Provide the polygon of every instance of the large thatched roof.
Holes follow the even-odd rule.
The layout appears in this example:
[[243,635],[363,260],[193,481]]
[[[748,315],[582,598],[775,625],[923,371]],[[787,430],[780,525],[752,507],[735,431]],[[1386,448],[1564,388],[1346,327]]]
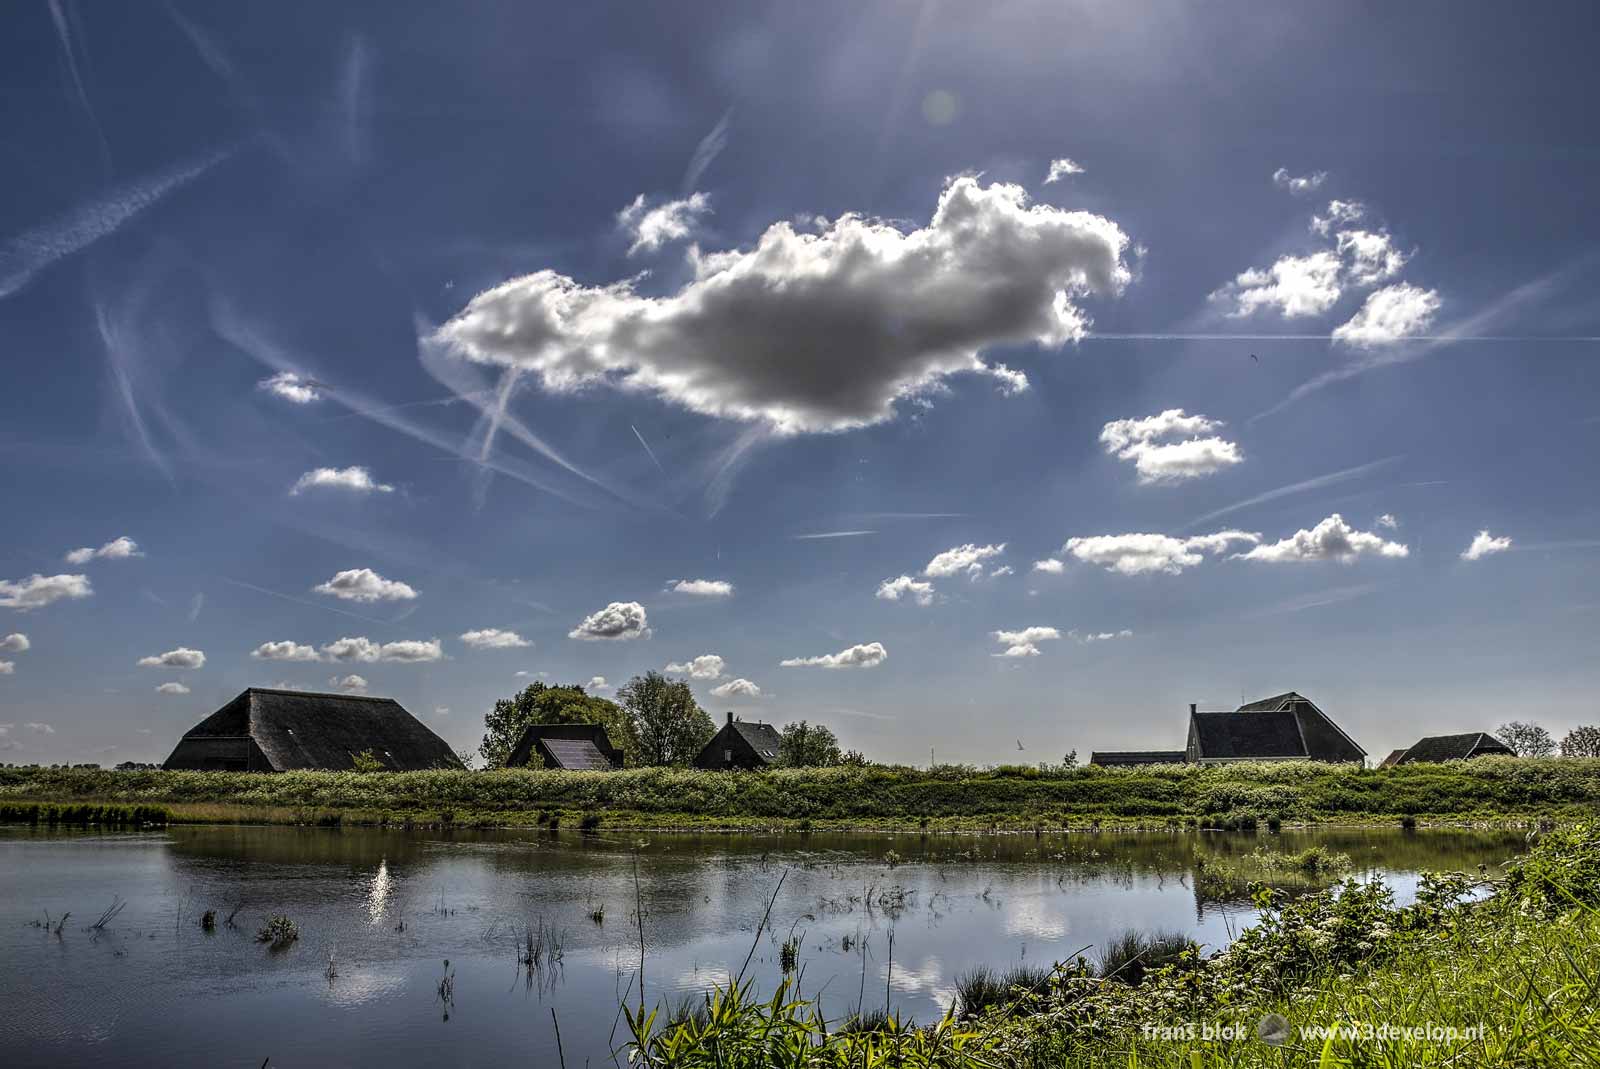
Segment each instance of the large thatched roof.
[[249,688],[185,734],[163,767],[171,769],[222,769],[256,771],[284,771],[296,769],[349,770],[355,755],[369,750],[389,769],[399,771],[462,767],[449,745],[393,699],[260,688]]

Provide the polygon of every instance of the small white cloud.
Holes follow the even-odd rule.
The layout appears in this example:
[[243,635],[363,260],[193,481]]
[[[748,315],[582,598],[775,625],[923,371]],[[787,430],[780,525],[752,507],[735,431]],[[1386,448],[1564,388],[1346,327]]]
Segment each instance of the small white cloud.
[[1049,558],[1033,562],[1032,570],[1049,574],[1062,574],[1066,568],[1063,562],[1054,558]]
[[763,693],[760,687],[752,681],[742,678],[736,678],[711,689],[710,693],[718,697],[725,698],[743,697],[748,698],[761,698]]
[[607,681],[606,677],[597,675],[591,678],[586,685],[586,691],[594,693],[598,693],[614,689],[612,685]]
[[1366,206],[1360,202],[1335,199],[1329,202],[1326,215],[1313,215],[1310,225],[1312,231],[1326,238],[1335,227],[1360,220],[1366,213]]
[[511,630],[490,628],[466,631],[459,636],[462,642],[473,649],[502,649],[530,647],[533,643]]
[[1337,234],[1337,250],[1347,261],[1346,272],[1351,282],[1359,286],[1373,285],[1397,276],[1409,257],[1395,247],[1389,234],[1383,231],[1347,230]]
[[941,552],[931,559],[924,569],[923,574],[931,578],[951,577],[963,574],[975,579],[983,573],[984,562],[1003,553],[1006,547],[1005,543],[981,546],[970,543]]
[[1246,553],[1235,554],[1235,558],[1276,563],[1294,563],[1332,560],[1347,563],[1368,554],[1391,558],[1403,558],[1409,555],[1408,546],[1386,540],[1375,533],[1356,530],[1349,526],[1339,513],[1334,513],[1310,529],[1302,529],[1295,534],[1276,543],[1257,545]]
[[1509,550],[1512,546],[1512,538],[1492,536],[1488,530],[1480,530],[1470,544],[1460,555],[1460,559],[1467,561],[1477,561],[1484,557]]
[[700,597],[728,597],[733,595],[734,587],[732,583],[724,580],[698,579],[680,579],[671,581],[668,585],[668,591]]
[[1272,174],[1272,180],[1275,185],[1297,195],[1304,195],[1315,191],[1323,185],[1329,176],[1326,171],[1318,171],[1300,176],[1291,175],[1286,168],[1280,167]]
[[[1099,439],[1108,452],[1122,459],[1134,461],[1140,483],[1174,482],[1210,475],[1239,463],[1244,460],[1237,444],[1215,436],[1197,437],[1220,429],[1225,424],[1199,414],[1191,416],[1178,407],[1146,418],[1115,420],[1104,425]],[[1185,439],[1178,441],[1162,441],[1176,437]]]
[[358,568],[341,571],[329,580],[312,588],[314,592],[337,597],[343,600],[366,602],[415,599],[419,593],[406,583],[385,578],[369,568]]
[[381,646],[364,637],[344,637],[334,642],[326,644],[322,647],[322,654],[329,660],[339,662],[357,662],[366,663],[378,661],[381,655]]
[[446,717],[450,715],[452,711],[449,706],[435,705],[433,712],[434,715],[440,717]]
[[54,735],[56,730],[50,723],[34,722],[29,722],[24,725],[29,731],[38,734]]
[[1006,648],[1002,652],[991,655],[1000,658],[1018,658],[1038,656],[1040,652],[1037,647],[1038,642],[1058,640],[1063,636],[1057,628],[1046,626],[1032,626],[1015,631],[997,630],[991,633],[998,643]]
[[1011,659],[1040,656],[1040,652],[1035,644],[1029,643],[1022,643],[1007,647],[1002,652],[991,655],[998,658],[1007,658]]
[[15,663],[8,660],[0,660],[0,675],[9,675],[14,674],[15,668]]
[[1081,641],[1086,644],[1124,638],[1131,638],[1134,633],[1129,628],[1112,632],[1089,633],[1081,636]]
[[719,678],[724,674],[725,662],[722,657],[714,654],[699,655],[686,663],[671,663],[665,666],[664,671],[679,674],[685,674],[695,679],[707,680]]
[[935,596],[935,589],[932,583],[915,579],[907,575],[902,575],[896,578],[883,580],[877,589],[875,597],[882,600],[897,601],[904,597],[910,597],[917,605],[926,607],[932,604]]
[[1005,397],[1013,397],[1025,392],[1030,388],[1029,381],[1024,373],[1010,368],[1002,363],[996,363],[980,370],[998,382],[997,390]]
[[1399,528],[1400,523],[1394,515],[1386,513],[1377,517],[1375,524],[1386,529],[1395,530]]
[[1222,307],[1228,317],[1246,317],[1264,309],[1275,311],[1286,318],[1322,315],[1337,302],[1342,294],[1341,277],[1343,265],[1338,256],[1330,251],[1320,251],[1303,256],[1284,255],[1268,269],[1253,268],[1241,273],[1231,282],[1213,292],[1208,299]]
[[308,489],[323,488],[349,491],[363,494],[376,492],[389,493],[395,489],[392,485],[375,482],[367,468],[360,466],[353,466],[340,469],[325,467],[306,472],[297,481],[291,489],[291,495],[297,495]]
[[342,677],[336,676],[329,678],[329,684],[344,692],[358,694],[363,694],[367,691],[369,684],[365,678],[357,674],[349,674]]
[[1332,334],[1333,340],[1352,348],[1369,349],[1389,345],[1427,331],[1441,305],[1437,292],[1420,288],[1407,283],[1398,283],[1374,291],[1350,320],[1335,329]]
[[281,371],[269,378],[259,381],[258,387],[284,400],[299,404],[306,404],[319,400],[321,395],[312,382],[293,372]]
[[997,578],[1014,574],[1014,568],[1009,565],[1003,565],[993,569],[989,573],[989,578]]
[[640,195],[617,215],[618,226],[633,238],[627,255],[657,251],[665,244],[687,238],[702,217],[712,211],[708,194],[696,192],[687,198],[670,201],[647,208],[645,194]]
[[1085,169],[1070,158],[1057,158],[1050,163],[1044,185],[1052,184],[1068,176],[1085,173]]
[[97,549],[86,547],[75,549],[67,553],[64,558],[68,564],[81,565],[95,559],[127,559],[144,555],[134,540],[124,535],[104,544]]
[[887,650],[881,642],[859,644],[833,654],[799,658],[786,659],[780,662],[781,667],[819,667],[827,669],[872,668],[882,664],[888,657]]
[[380,661],[404,663],[419,663],[443,660],[442,642],[437,638],[426,640],[399,640],[380,644],[364,637],[345,637],[322,647],[323,658],[329,662],[352,663],[371,663]]
[[1260,535],[1249,532],[1229,530],[1183,539],[1161,534],[1139,533],[1070,538],[1063,548],[1063,552],[1083,562],[1103,566],[1106,570],[1129,576],[1158,573],[1176,575],[1203,562],[1205,553],[1219,554],[1236,542],[1259,542]]
[[158,693],[169,695],[182,695],[190,693],[190,688],[181,682],[166,682],[156,687]]
[[6,635],[0,642],[0,652],[17,653],[28,651],[31,647],[31,643],[27,635],[19,632],[15,632]]
[[290,640],[263,642],[250,655],[253,659],[275,661],[318,661],[319,655],[311,645],[298,644]]
[[630,640],[650,637],[651,633],[645,608],[639,602],[612,602],[604,608],[589,615],[567,634],[569,638],[589,641],[618,640]]
[[206,661],[206,657],[203,651],[182,647],[159,654],[143,657],[137,662],[140,667],[164,667],[185,670],[197,670],[203,667]]

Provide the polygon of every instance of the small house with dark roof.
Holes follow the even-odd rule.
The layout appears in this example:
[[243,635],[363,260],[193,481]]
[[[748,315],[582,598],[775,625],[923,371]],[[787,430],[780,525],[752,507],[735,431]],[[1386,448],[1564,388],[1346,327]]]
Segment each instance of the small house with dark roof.
[[694,761],[694,767],[709,770],[737,769],[756,770],[772,767],[778,760],[781,743],[779,731],[771,723],[738,721],[730,711],[725,724],[698,754]]
[[539,764],[533,766],[552,769],[607,771],[623,767],[623,752],[611,743],[604,727],[599,724],[535,724],[527,727],[506,761],[507,767],[529,767],[538,758]]
[[1184,763],[1187,755],[1182,749],[1171,751],[1092,751],[1089,764],[1104,767],[1135,766],[1150,764],[1167,764]]
[[278,772],[293,770],[352,770],[356,755],[369,751],[390,771],[462,768],[461,762],[445,741],[392,699],[250,687],[186,733],[162,767],[166,769]]
[[1367,753],[1310,700],[1293,691],[1245,704],[1232,711],[1200,711],[1192,704],[1186,758],[1191,763],[1209,764],[1242,761],[1309,760],[1339,763],[1364,763]]
[[1426,737],[1404,751],[1393,762],[1398,765],[1426,762],[1438,762],[1469,759],[1487,756],[1516,756],[1515,752],[1498,738],[1483,732],[1470,732],[1460,734]]

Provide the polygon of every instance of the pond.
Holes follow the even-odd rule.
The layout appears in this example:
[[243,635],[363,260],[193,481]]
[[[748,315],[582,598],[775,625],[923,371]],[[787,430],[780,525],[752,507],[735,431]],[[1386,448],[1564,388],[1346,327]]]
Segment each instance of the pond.
[[[1422,870],[1495,868],[1522,847],[1520,832],[1460,830],[1326,829],[1252,833],[1205,832],[1001,835],[555,833],[184,826],[153,833],[99,834],[0,827],[0,1064],[21,1066],[320,1065],[557,1064],[556,1023],[567,1066],[606,1064],[627,1035],[616,1008],[638,998],[642,906],[645,999],[671,1006],[742,970],[770,992],[782,975],[782,943],[795,936],[804,994],[819,996],[830,1019],[884,1006],[929,1022],[949,1007],[957,975],[977,965],[1048,964],[1095,950],[1124,929],[1177,929],[1217,948],[1255,916],[1239,891],[1194,879],[1203,859],[1319,846],[1350,856],[1356,875],[1381,875],[1404,900]],[[300,939],[276,952],[254,939],[268,914],[293,919]],[[447,959],[453,982],[450,1001],[439,996]],[[530,931],[539,953],[536,966],[524,965]],[[124,904],[102,927],[92,927],[115,902]],[[203,913],[215,909],[215,931],[202,930]],[[771,900],[770,929],[754,937]]]

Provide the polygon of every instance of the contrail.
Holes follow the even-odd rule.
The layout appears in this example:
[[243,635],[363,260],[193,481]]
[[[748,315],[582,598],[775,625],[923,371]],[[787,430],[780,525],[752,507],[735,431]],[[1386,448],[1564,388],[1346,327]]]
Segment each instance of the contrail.
[[843,531],[825,532],[803,534],[790,536],[792,540],[806,540],[827,539],[873,535],[877,534],[876,530],[847,530]]
[[293,596],[225,576],[220,576],[223,582],[301,605],[319,608],[378,625],[386,625],[391,622],[356,613],[327,604]]
[[[1334,340],[1332,333],[1275,334],[1225,333],[1188,333],[1166,332],[1160,333],[1094,332],[1085,336],[1082,341],[1310,341],[1330,342]],[[1465,343],[1534,343],[1589,344],[1600,343],[1600,336],[1586,335],[1569,336],[1462,334],[1446,332],[1435,334],[1408,335],[1400,342]]]
[[1261,503],[1297,493],[1353,479],[1398,460],[1400,456],[1396,455],[1358,466],[1334,472],[1268,491],[1198,517],[1179,529],[1185,531],[1227,514]]
[[660,462],[649,445],[635,426],[630,423],[630,428],[634,433],[647,454],[664,477],[667,474]]
[[715,159],[726,148],[733,109],[729,108],[709,133],[698,143],[684,174],[681,185],[682,195],[687,196],[694,192],[701,177]]
[[24,288],[38,272],[109,235],[172,192],[192,181],[232,154],[234,150],[228,149],[181,168],[137,182],[84,205],[65,217],[54,220],[11,239],[0,251],[0,300]]
[[60,0],[50,0],[48,4],[79,103],[93,127],[102,155],[103,162],[109,167],[110,152],[103,130],[96,114],[91,105],[78,65],[68,18]]

